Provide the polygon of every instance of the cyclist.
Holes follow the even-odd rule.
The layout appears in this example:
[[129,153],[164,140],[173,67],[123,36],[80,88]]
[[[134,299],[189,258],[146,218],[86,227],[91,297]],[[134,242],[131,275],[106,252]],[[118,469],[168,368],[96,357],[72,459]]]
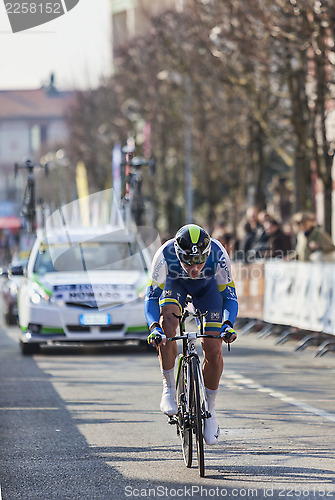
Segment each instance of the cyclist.
[[[170,416],[177,413],[175,390],[174,365],[177,354],[177,346],[175,342],[166,342],[166,338],[175,337],[178,326],[178,319],[184,307],[187,294],[192,297],[194,306],[202,312],[208,311],[204,324],[206,335],[220,335],[225,342],[233,342],[237,336],[233,326],[237,315],[238,305],[228,254],[220,242],[210,237],[204,229],[194,224],[189,224],[180,228],[174,237],[163,244],[154,257],[152,265],[152,272],[145,301],[145,311],[150,333],[147,341],[157,347],[158,351],[163,379],[163,390],[160,408],[162,412]],[[211,417],[205,420],[204,437],[207,444],[216,444],[220,431],[215,413],[215,400],[223,368],[222,341],[218,339],[203,338],[202,345],[204,356],[203,373],[209,409]]]

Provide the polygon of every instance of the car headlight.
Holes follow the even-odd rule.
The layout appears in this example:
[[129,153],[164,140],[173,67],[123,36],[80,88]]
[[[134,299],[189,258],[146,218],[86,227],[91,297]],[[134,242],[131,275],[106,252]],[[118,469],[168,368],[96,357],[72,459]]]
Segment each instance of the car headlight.
[[41,303],[51,303],[53,302],[52,295],[51,293],[46,291],[42,286],[35,282],[34,282],[31,289],[30,294],[30,300],[33,304],[37,305]]

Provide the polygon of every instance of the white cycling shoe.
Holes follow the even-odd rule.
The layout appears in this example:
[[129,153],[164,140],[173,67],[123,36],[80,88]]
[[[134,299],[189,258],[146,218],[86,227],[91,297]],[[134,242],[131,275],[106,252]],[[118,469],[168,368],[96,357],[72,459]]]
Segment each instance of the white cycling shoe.
[[220,428],[217,421],[215,411],[213,411],[210,418],[205,419],[203,436],[205,441],[207,445],[214,445],[218,443],[219,439],[220,432]]
[[176,392],[174,387],[164,387],[163,390],[160,406],[160,410],[165,414],[169,416],[175,415],[176,414],[178,410],[176,400]]

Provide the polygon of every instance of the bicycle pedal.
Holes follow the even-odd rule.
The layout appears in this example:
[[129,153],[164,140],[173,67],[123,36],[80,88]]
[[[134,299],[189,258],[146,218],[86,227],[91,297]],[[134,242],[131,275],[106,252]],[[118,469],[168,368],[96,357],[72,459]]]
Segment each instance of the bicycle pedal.
[[178,418],[177,420],[176,416],[169,416],[168,419],[168,423],[172,425],[176,425],[178,422]]

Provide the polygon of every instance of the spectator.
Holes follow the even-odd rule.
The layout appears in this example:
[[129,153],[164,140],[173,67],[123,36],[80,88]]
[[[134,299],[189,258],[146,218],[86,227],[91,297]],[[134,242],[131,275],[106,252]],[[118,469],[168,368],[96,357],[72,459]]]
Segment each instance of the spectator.
[[284,221],[281,227],[284,233],[288,238],[290,242],[292,249],[294,249],[296,244],[296,235],[294,231],[293,230],[292,223],[288,221],[285,222]]
[[234,258],[234,254],[237,249],[237,243],[234,237],[233,233],[228,230],[225,223],[221,220],[215,227],[212,233],[212,237],[218,240],[224,247],[227,251],[228,254],[231,259]]
[[267,253],[269,248],[268,241],[268,236],[265,230],[264,225],[265,221],[269,220],[270,218],[269,214],[264,209],[258,213],[257,217],[257,221],[255,235],[254,240],[252,245],[252,249],[255,258],[261,258],[265,257],[266,253]]
[[241,248],[244,252],[244,260],[249,262],[255,259],[264,257],[264,255],[268,248],[267,239],[263,224],[265,220],[270,217],[265,210],[259,212],[258,208],[254,206],[251,206],[247,208],[246,214],[247,222],[244,227],[246,234],[243,242]]
[[247,221],[250,225],[251,229],[255,232],[258,226],[258,217],[259,211],[257,207],[255,206],[251,206],[247,208],[246,213],[246,217]]
[[290,237],[284,233],[278,221],[272,218],[268,218],[268,219],[264,221],[264,227],[267,237],[268,250],[265,253],[264,258],[287,258],[292,248]]
[[224,221],[221,221],[217,223],[217,224],[214,228],[212,233],[212,237],[218,240],[222,244],[224,244],[224,241],[226,236],[227,228],[226,230],[226,225]]
[[251,223],[247,221],[244,226],[244,231],[245,233],[241,243],[241,247],[240,249],[242,252],[244,262],[248,262],[252,247],[253,242],[255,237],[255,229],[252,228]]
[[330,235],[323,230],[316,222],[315,217],[313,214],[305,212],[300,212],[295,214],[292,218],[293,227],[294,227],[297,234],[297,241],[295,251],[295,258],[302,261],[306,261],[311,260],[316,261],[320,260],[329,261],[335,261],[335,246],[332,241]]

